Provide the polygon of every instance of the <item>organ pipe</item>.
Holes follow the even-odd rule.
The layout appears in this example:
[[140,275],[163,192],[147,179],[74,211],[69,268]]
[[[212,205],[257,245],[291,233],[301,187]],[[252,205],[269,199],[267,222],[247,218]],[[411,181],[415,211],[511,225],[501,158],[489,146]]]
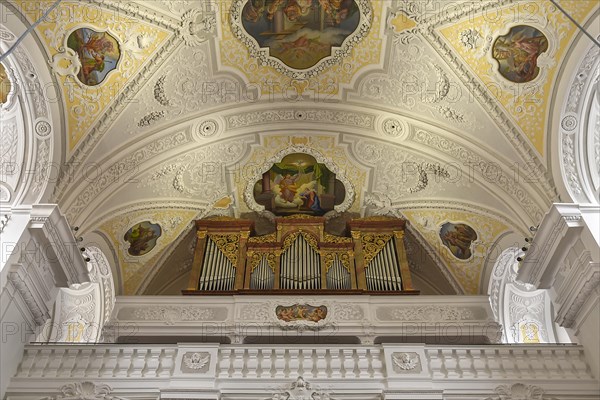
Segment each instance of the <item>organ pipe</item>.
[[348,224],[350,236],[335,236],[324,232],[325,219],[321,217],[292,216],[284,218],[275,218],[276,232],[262,236],[252,236],[252,221],[229,218],[197,220],[196,246],[188,288],[185,292],[217,292],[262,290],[348,290],[417,292],[412,289],[408,264],[403,240],[406,221],[399,219],[381,217],[352,220]]

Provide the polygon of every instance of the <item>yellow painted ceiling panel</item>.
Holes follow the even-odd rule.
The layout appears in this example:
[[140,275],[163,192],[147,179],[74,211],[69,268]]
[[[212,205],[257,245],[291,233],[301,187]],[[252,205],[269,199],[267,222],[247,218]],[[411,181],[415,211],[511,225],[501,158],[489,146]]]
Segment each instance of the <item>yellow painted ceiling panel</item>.
[[[440,32],[458,54],[489,90],[518,125],[540,155],[544,155],[551,91],[560,65],[563,60],[571,42],[578,30],[574,24],[547,0],[517,2],[507,7],[477,16],[470,16],[458,23],[442,28]],[[544,55],[540,56],[538,65],[542,64],[540,74],[531,82],[516,84],[503,77],[498,71],[498,63],[491,55],[494,42],[500,36],[506,35],[510,28],[519,25],[531,26],[541,31],[547,37],[549,44],[547,52],[548,60],[543,61]],[[599,5],[598,0],[563,0],[559,4],[578,21],[583,22]],[[479,45],[471,47],[465,37],[470,30],[480,37]]]
[[[402,212],[410,222],[413,227],[417,229],[435,251],[443,259],[449,270],[467,294],[477,294],[481,292],[480,283],[485,261],[488,254],[492,249],[495,242],[502,234],[511,230],[508,226],[497,220],[480,214],[450,210],[406,210]],[[447,222],[458,224],[465,224],[474,229],[477,234],[477,239],[472,242],[470,247],[471,257],[464,260],[457,258],[452,252],[442,241],[440,237],[440,228]]]
[[[117,39],[121,55],[114,70],[108,73],[102,82],[95,86],[88,86],[80,82],[78,78],[72,75],[61,75],[57,73],[57,79],[65,101],[68,124],[68,150],[72,151],[129,83],[172,34],[163,28],[132,17],[121,11],[104,9],[96,5],[85,2],[63,2],[50,13],[36,28],[38,34],[46,46],[50,57],[65,52],[67,39],[72,32],[79,28],[90,28],[97,32],[107,32]],[[54,1],[21,1],[15,2],[31,22],[35,22]],[[70,63],[63,59],[58,65],[64,69]]]

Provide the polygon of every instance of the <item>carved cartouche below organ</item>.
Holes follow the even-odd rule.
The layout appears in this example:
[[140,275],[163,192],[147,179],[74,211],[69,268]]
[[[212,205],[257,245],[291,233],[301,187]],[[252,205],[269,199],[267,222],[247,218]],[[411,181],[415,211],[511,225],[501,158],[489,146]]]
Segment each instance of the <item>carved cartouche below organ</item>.
[[419,294],[412,287],[410,274],[403,240],[406,220],[384,217],[375,217],[351,220],[348,224],[349,237],[332,235],[325,232],[325,218],[302,215],[294,215],[276,219],[276,233],[260,236],[253,236],[253,221],[224,217],[217,217],[195,221],[197,236],[193,265],[188,287],[183,294],[274,293],[305,291],[359,293],[393,292],[407,294]]

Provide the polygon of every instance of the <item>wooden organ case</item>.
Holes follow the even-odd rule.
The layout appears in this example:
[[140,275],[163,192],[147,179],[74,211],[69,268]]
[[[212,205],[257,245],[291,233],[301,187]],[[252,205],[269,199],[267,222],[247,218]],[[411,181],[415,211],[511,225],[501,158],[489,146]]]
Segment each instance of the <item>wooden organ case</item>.
[[352,220],[348,224],[349,236],[336,236],[325,232],[325,218],[302,215],[293,215],[288,217],[276,218],[276,233],[260,236],[253,236],[253,221],[222,217],[217,217],[195,221],[197,238],[192,269],[188,287],[182,294],[274,294],[304,292],[313,292],[326,294],[383,293],[419,294],[413,289],[403,240],[406,220],[384,217],[375,217]]

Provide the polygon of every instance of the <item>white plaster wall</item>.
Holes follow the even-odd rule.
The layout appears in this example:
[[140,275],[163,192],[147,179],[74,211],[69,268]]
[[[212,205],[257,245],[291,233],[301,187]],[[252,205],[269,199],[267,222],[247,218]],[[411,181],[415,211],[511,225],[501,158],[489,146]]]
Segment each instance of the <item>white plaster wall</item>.
[[578,342],[584,346],[587,360],[590,365],[592,372],[598,383],[599,389],[600,391],[600,294],[597,288],[594,298],[590,298],[588,306],[589,310],[586,315],[582,318],[582,322],[577,333]]
[[12,297],[10,292],[15,290],[9,282],[8,287],[4,287],[0,296],[0,302],[2,309],[2,315],[0,319],[0,329],[1,333],[0,342],[0,398],[4,398],[5,392],[12,376],[16,373],[18,365],[23,355],[24,345],[28,343],[33,337],[33,332],[29,323],[23,315],[27,311],[22,309],[23,305],[18,304],[18,300]]

